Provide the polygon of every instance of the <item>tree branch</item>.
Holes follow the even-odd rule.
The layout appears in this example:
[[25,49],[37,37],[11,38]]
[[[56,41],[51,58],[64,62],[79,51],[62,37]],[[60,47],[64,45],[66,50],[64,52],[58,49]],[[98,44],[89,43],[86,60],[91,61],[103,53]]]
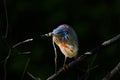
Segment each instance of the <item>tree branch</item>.
[[[68,64],[68,66],[67,70],[68,70],[73,67],[81,61],[87,58],[88,58],[93,55],[97,53],[95,52],[97,52],[105,47],[109,46],[114,43],[118,41],[119,39],[120,41],[120,34],[118,34],[118,35],[106,41],[105,41],[100,45],[93,49],[88,52],[85,52],[84,54],[77,58],[75,60]],[[61,74],[65,72],[64,68],[59,69],[56,73],[55,73],[46,79],[49,80],[53,80]]]
[[26,64],[22,75],[21,80],[23,80],[25,73],[29,64],[30,60],[30,58],[28,58],[26,62]]
[[26,73],[34,80],[42,80],[38,77],[33,76],[30,72],[29,72]]
[[3,1],[4,5],[5,12],[6,22],[6,27],[5,36],[3,37],[7,38],[8,34],[8,29],[9,27],[8,26],[9,22],[8,24],[8,19],[7,8],[7,4],[6,0],[3,0],[4,2]]
[[110,80],[118,71],[119,73],[120,67],[120,62],[119,62],[116,67],[112,70],[110,70],[112,71],[108,73],[102,80]]
[[10,59],[12,49],[13,49],[22,44],[29,42],[33,40],[33,38],[29,39],[28,39],[21,42],[17,43],[10,48],[8,54],[5,59],[4,62],[4,80],[7,80],[7,64],[9,57]]

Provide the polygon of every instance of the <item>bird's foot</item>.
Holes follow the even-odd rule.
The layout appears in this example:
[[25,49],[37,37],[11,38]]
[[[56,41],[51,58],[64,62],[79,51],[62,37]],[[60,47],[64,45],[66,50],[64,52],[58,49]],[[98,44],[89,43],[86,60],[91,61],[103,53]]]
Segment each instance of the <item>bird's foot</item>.
[[66,64],[65,65],[64,63],[63,68],[65,71],[68,69],[68,65]]

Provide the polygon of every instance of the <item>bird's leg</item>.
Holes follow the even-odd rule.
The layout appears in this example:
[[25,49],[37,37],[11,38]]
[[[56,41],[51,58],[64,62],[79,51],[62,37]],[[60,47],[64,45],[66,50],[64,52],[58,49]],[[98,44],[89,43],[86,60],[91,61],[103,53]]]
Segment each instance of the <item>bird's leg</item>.
[[65,56],[64,62],[63,66],[64,70],[67,69],[67,64],[66,63],[67,57]]
[[53,44],[55,55],[55,74],[57,71],[57,52],[54,41],[54,36],[53,38]]

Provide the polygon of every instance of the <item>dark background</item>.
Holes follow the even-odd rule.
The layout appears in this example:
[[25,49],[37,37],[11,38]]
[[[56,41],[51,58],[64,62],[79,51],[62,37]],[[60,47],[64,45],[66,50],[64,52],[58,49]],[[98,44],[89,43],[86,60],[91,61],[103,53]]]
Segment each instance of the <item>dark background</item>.
[[[78,36],[79,42],[79,53],[80,55],[87,51],[91,50],[92,49],[104,41],[109,39],[115,36],[120,33],[120,0],[7,0],[6,3],[8,19],[8,35],[6,39],[5,40],[4,36],[6,32],[6,27],[7,23],[6,21],[5,10],[3,0],[0,0],[0,80],[3,80],[4,72],[4,61],[3,61],[8,54],[9,49],[15,44],[30,38],[31,38],[35,39],[31,42],[25,43],[13,49],[12,50],[10,58],[9,58],[6,67],[7,65],[7,80],[21,80],[27,60],[30,59],[28,66],[23,79],[26,80],[32,80],[32,78],[26,74],[27,71],[34,75],[35,76],[40,78],[44,80],[54,73],[54,50],[52,45],[52,41],[51,37],[49,38],[45,37],[41,37],[41,35],[50,32],[55,28],[61,24],[68,24],[73,27],[76,32]],[[120,60],[120,42],[117,42],[117,43],[110,46],[102,50],[96,55],[82,62],[76,67],[67,72],[63,75],[59,76],[56,80],[82,80],[87,78],[88,76],[88,80],[100,80],[110,71],[115,67]],[[58,69],[63,66],[62,65],[64,60],[64,56],[62,55],[60,51],[57,46],[58,56]],[[118,75],[120,75],[120,74],[116,74],[116,76],[112,79],[115,80],[119,80],[120,78]],[[86,70],[92,68],[94,68],[88,72],[90,73],[85,72],[87,71]],[[29,54],[24,54],[24,52],[32,52]],[[73,60],[69,59],[68,63]],[[79,71],[79,76],[78,74]]]

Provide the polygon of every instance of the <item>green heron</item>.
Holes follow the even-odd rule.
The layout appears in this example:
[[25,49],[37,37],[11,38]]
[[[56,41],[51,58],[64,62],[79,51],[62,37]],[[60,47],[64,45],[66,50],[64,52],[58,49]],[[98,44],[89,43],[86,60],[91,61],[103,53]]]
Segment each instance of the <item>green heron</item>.
[[65,57],[63,66],[64,68],[66,66],[66,62],[67,58],[71,58],[76,56],[78,51],[78,40],[77,36],[75,32],[70,26],[66,24],[63,24],[59,26],[51,32],[47,34],[44,35],[48,36],[52,36],[53,38],[53,42],[56,43],[56,44],[60,49],[62,53],[63,53]]

